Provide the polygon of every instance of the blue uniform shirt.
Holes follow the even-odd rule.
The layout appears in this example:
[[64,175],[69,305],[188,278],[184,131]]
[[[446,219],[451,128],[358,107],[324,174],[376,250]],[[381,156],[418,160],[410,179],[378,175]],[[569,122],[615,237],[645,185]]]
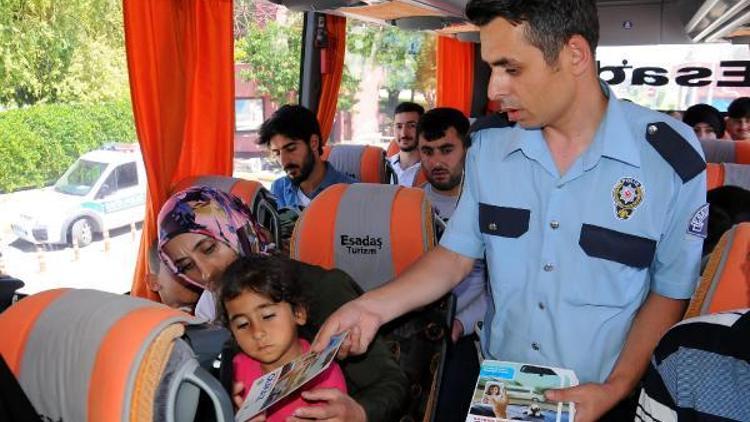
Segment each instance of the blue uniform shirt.
[[[285,176],[276,180],[272,183],[271,190],[272,194],[277,198],[277,207],[289,207],[300,206],[298,195],[299,187],[293,184],[289,176]],[[324,177],[322,181],[311,194],[308,198],[312,199],[329,186],[339,183],[344,183],[349,184],[358,182],[357,180],[345,174],[338,171],[328,162],[324,162],[326,168]]]
[[[699,145],[692,129],[670,117],[615,98],[610,92],[607,109],[591,145],[561,177],[540,129],[493,128],[476,131],[467,159],[465,186],[457,208],[440,243],[452,251],[471,258],[480,258],[486,253],[494,312],[488,314],[482,338],[483,349],[489,358],[573,368],[581,382],[604,382],[615,365],[635,316],[649,292],[676,299],[689,299],[697,282],[705,222],[705,174]],[[676,143],[692,156],[700,167],[686,183],[647,140],[647,127],[668,133],[671,126],[682,138]],[[667,126],[654,127],[652,122],[666,122]]]

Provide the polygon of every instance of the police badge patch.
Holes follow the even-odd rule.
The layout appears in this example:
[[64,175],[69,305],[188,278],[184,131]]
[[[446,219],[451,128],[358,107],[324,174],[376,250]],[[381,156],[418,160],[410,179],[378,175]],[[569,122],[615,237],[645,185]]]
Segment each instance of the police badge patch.
[[710,204],[706,203],[695,211],[693,215],[690,220],[689,225],[687,232],[688,233],[705,239],[707,236],[707,231],[708,227],[707,220],[709,213],[709,205]]
[[645,189],[641,183],[636,179],[632,177],[622,177],[615,185],[612,192],[614,202],[615,214],[618,219],[625,220],[629,219],[632,215],[637,207],[641,204],[644,198]]

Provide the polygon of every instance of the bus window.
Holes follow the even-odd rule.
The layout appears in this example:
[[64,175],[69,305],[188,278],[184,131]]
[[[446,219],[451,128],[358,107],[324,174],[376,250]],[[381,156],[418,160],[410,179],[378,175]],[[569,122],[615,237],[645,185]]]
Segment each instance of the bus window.
[[256,144],[258,128],[280,105],[298,102],[302,40],[303,13],[290,10],[265,0],[236,0],[234,4],[235,70],[235,130],[234,143],[235,159],[234,164],[235,176],[254,179],[269,184],[284,173],[275,161],[269,158],[264,148]]
[[413,101],[421,104],[426,108],[434,108],[436,96],[436,72],[435,57],[436,35],[432,33],[403,30],[393,26],[375,24],[349,18],[347,22],[347,35],[345,65],[333,129],[329,141],[333,143],[362,143],[375,144],[385,148],[392,137],[392,113],[398,103],[404,101]]
[[0,193],[0,271],[22,280],[26,284],[20,293],[29,294],[60,287],[91,288],[118,293],[130,291],[140,239],[140,227],[145,214],[146,177],[137,142],[131,102],[125,51],[122,1],[101,1],[101,7],[91,7],[91,1],[71,0],[62,9],[51,2],[43,2],[31,7],[23,3],[7,4],[0,11],[0,20],[8,30],[0,31],[0,43],[8,65],[0,73]]
[[599,62],[600,77],[609,83],[618,97],[657,110],[684,110],[693,104],[707,103],[724,112],[731,101],[738,97],[750,95],[750,80],[747,76],[750,71],[750,52],[746,45],[724,44],[693,44],[640,46],[636,49],[632,47],[612,46],[602,46],[597,49],[597,58]]

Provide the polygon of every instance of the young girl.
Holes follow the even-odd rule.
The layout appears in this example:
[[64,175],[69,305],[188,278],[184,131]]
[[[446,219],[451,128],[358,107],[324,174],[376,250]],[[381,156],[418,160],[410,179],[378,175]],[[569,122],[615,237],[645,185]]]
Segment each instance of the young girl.
[[[307,322],[307,311],[298,280],[287,260],[273,256],[250,256],[237,259],[224,273],[219,291],[218,312],[229,329],[242,352],[236,355],[233,361],[234,369],[234,381],[243,383],[242,398],[246,397],[255,379],[292,361],[308,351],[309,343],[298,336],[298,328]],[[252,420],[283,421],[299,407],[311,405],[301,398],[300,391],[316,388],[335,388],[347,393],[344,377],[338,365],[332,363],[328,368],[300,389],[268,409],[264,416]],[[298,371],[294,369],[280,378],[279,383]]]

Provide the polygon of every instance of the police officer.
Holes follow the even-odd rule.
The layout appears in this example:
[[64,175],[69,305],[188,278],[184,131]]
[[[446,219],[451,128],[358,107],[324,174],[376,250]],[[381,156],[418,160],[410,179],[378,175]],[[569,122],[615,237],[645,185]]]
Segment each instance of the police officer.
[[659,113],[619,100],[598,78],[594,53],[598,39],[598,19],[594,0],[471,0],[467,6],[467,15],[480,29],[482,58],[493,68],[488,90],[490,99],[499,101],[514,127],[488,127],[475,132],[466,165],[466,178],[461,200],[438,247],[394,281],[342,307],[325,323],[313,348],[319,348],[331,334],[350,329],[351,353],[362,353],[381,324],[409,310],[438,299],[469,272],[474,260],[486,255],[495,313],[486,318],[481,347],[488,358],[573,368],[581,382],[580,386],[547,392],[548,400],[576,402],[578,422],[596,420],[633,392],[646,367],[653,348],[666,329],[680,319],[698,277],[701,248],[706,229],[705,164],[692,129]]

